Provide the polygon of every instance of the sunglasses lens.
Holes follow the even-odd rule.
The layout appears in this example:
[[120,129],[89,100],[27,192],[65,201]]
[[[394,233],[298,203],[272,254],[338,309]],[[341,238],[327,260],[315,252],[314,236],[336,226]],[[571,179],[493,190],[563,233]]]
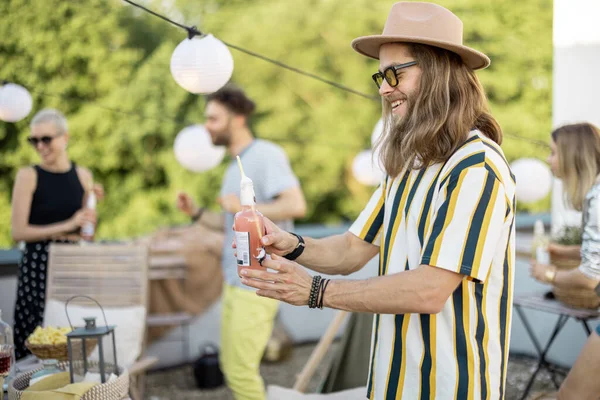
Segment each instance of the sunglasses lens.
[[380,88],[383,81],[383,75],[382,77],[381,73],[377,73],[372,76],[372,77],[378,88]]
[[40,138],[36,137],[31,137],[27,138],[27,141],[33,146],[37,146],[37,144],[41,142],[42,143],[46,145],[50,144],[54,138],[49,136],[44,136]]
[[386,82],[392,87],[396,87],[398,84],[396,73],[394,69],[393,68],[389,68],[384,71]]

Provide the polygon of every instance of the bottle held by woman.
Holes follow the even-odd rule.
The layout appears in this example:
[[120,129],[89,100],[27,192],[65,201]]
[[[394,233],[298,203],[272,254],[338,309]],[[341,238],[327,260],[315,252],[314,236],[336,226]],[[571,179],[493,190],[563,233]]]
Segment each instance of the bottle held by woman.
[[[87,242],[91,242],[94,240],[95,230],[95,222],[89,221],[82,226],[81,231],[81,237],[83,241]],[[97,199],[94,190],[91,186],[87,194],[86,204],[86,208],[90,210],[96,210]]]

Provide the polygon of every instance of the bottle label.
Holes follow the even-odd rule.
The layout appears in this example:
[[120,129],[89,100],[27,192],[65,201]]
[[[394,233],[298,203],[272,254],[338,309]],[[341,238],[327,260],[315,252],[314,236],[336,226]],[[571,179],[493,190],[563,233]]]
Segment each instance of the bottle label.
[[81,229],[81,234],[84,236],[93,236],[95,232],[95,228],[94,224],[90,223],[87,223],[86,225],[85,223]]
[[249,232],[237,232],[236,230],[235,235],[237,251],[237,262],[238,266],[247,267],[245,266],[250,266],[250,236]]
[[550,258],[549,253],[544,246],[538,246],[536,249],[536,262],[540,264],[550,265]]

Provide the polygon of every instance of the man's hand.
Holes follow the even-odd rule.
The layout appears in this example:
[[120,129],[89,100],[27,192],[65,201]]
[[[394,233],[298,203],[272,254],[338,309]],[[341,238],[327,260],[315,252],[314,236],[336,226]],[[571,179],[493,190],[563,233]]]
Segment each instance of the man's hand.
[[[273,254],[279,256],[283,256],[292,252],[298,244],[298,240],[296,237],[281,229],[268,218],[264,217],[264,221],[266,233],[261,240],[267,254]],[[231,247],[236,250],[235,237]],[[235,226],[231,228],[235,230]]]
[[275,254],[279,256],[283,256],[292,252],[298,244],[298,239],[293,235],[281,229],[266,217],[264,219],[266,234],[262,239],[262,242],[265,247],[266,252],[269,254]]
[[312,278],[301,265],[273,254],[272,259],[267,257],[262,264],[265,267],[275,270],[277,272],[272,272],[265,270],[241,269],[242,281],[245,285],[258,289],[256,293],[260,296],[267,297],[282,301],[297,306],[308,305],[312,282]]
[[176,205],[178,209],[187,215],[191,217],[195,215],[198,211],[198,207],[194,202],[190,195],[184,192],[179,192],[177,196]]

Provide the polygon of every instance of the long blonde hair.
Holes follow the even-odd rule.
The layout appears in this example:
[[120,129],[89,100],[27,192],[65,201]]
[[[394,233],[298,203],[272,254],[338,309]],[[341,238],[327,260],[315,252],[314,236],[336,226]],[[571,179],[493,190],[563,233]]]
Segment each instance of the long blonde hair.
[[575,210],[581,211],[586,194],[594,184],[600,172],[600,129],[589,123],[580,123],[562,126],[552,131],[552,138],[557,147],[558,157],[558,175],[563,181],[567,200]]
[[451,155],[467,138],[468,133],[473,129],[478,129],[496,143],[502,144],[502,132],[500,126],[488,110],[488,102],[481,84],[475,72],[464,64],[457,54],[438,48],[419,44],[410,44],[410,51],[422,72],[419,88],[414,99],[408,99],[408,114],[398,122],[394,122],[389,102],[383,100],[384,133],[376,144],[376,152],[380,152],[382,164],[390,177],[397,177],[407,165],[413,168],[423,168],[435,163],[446,161]]

